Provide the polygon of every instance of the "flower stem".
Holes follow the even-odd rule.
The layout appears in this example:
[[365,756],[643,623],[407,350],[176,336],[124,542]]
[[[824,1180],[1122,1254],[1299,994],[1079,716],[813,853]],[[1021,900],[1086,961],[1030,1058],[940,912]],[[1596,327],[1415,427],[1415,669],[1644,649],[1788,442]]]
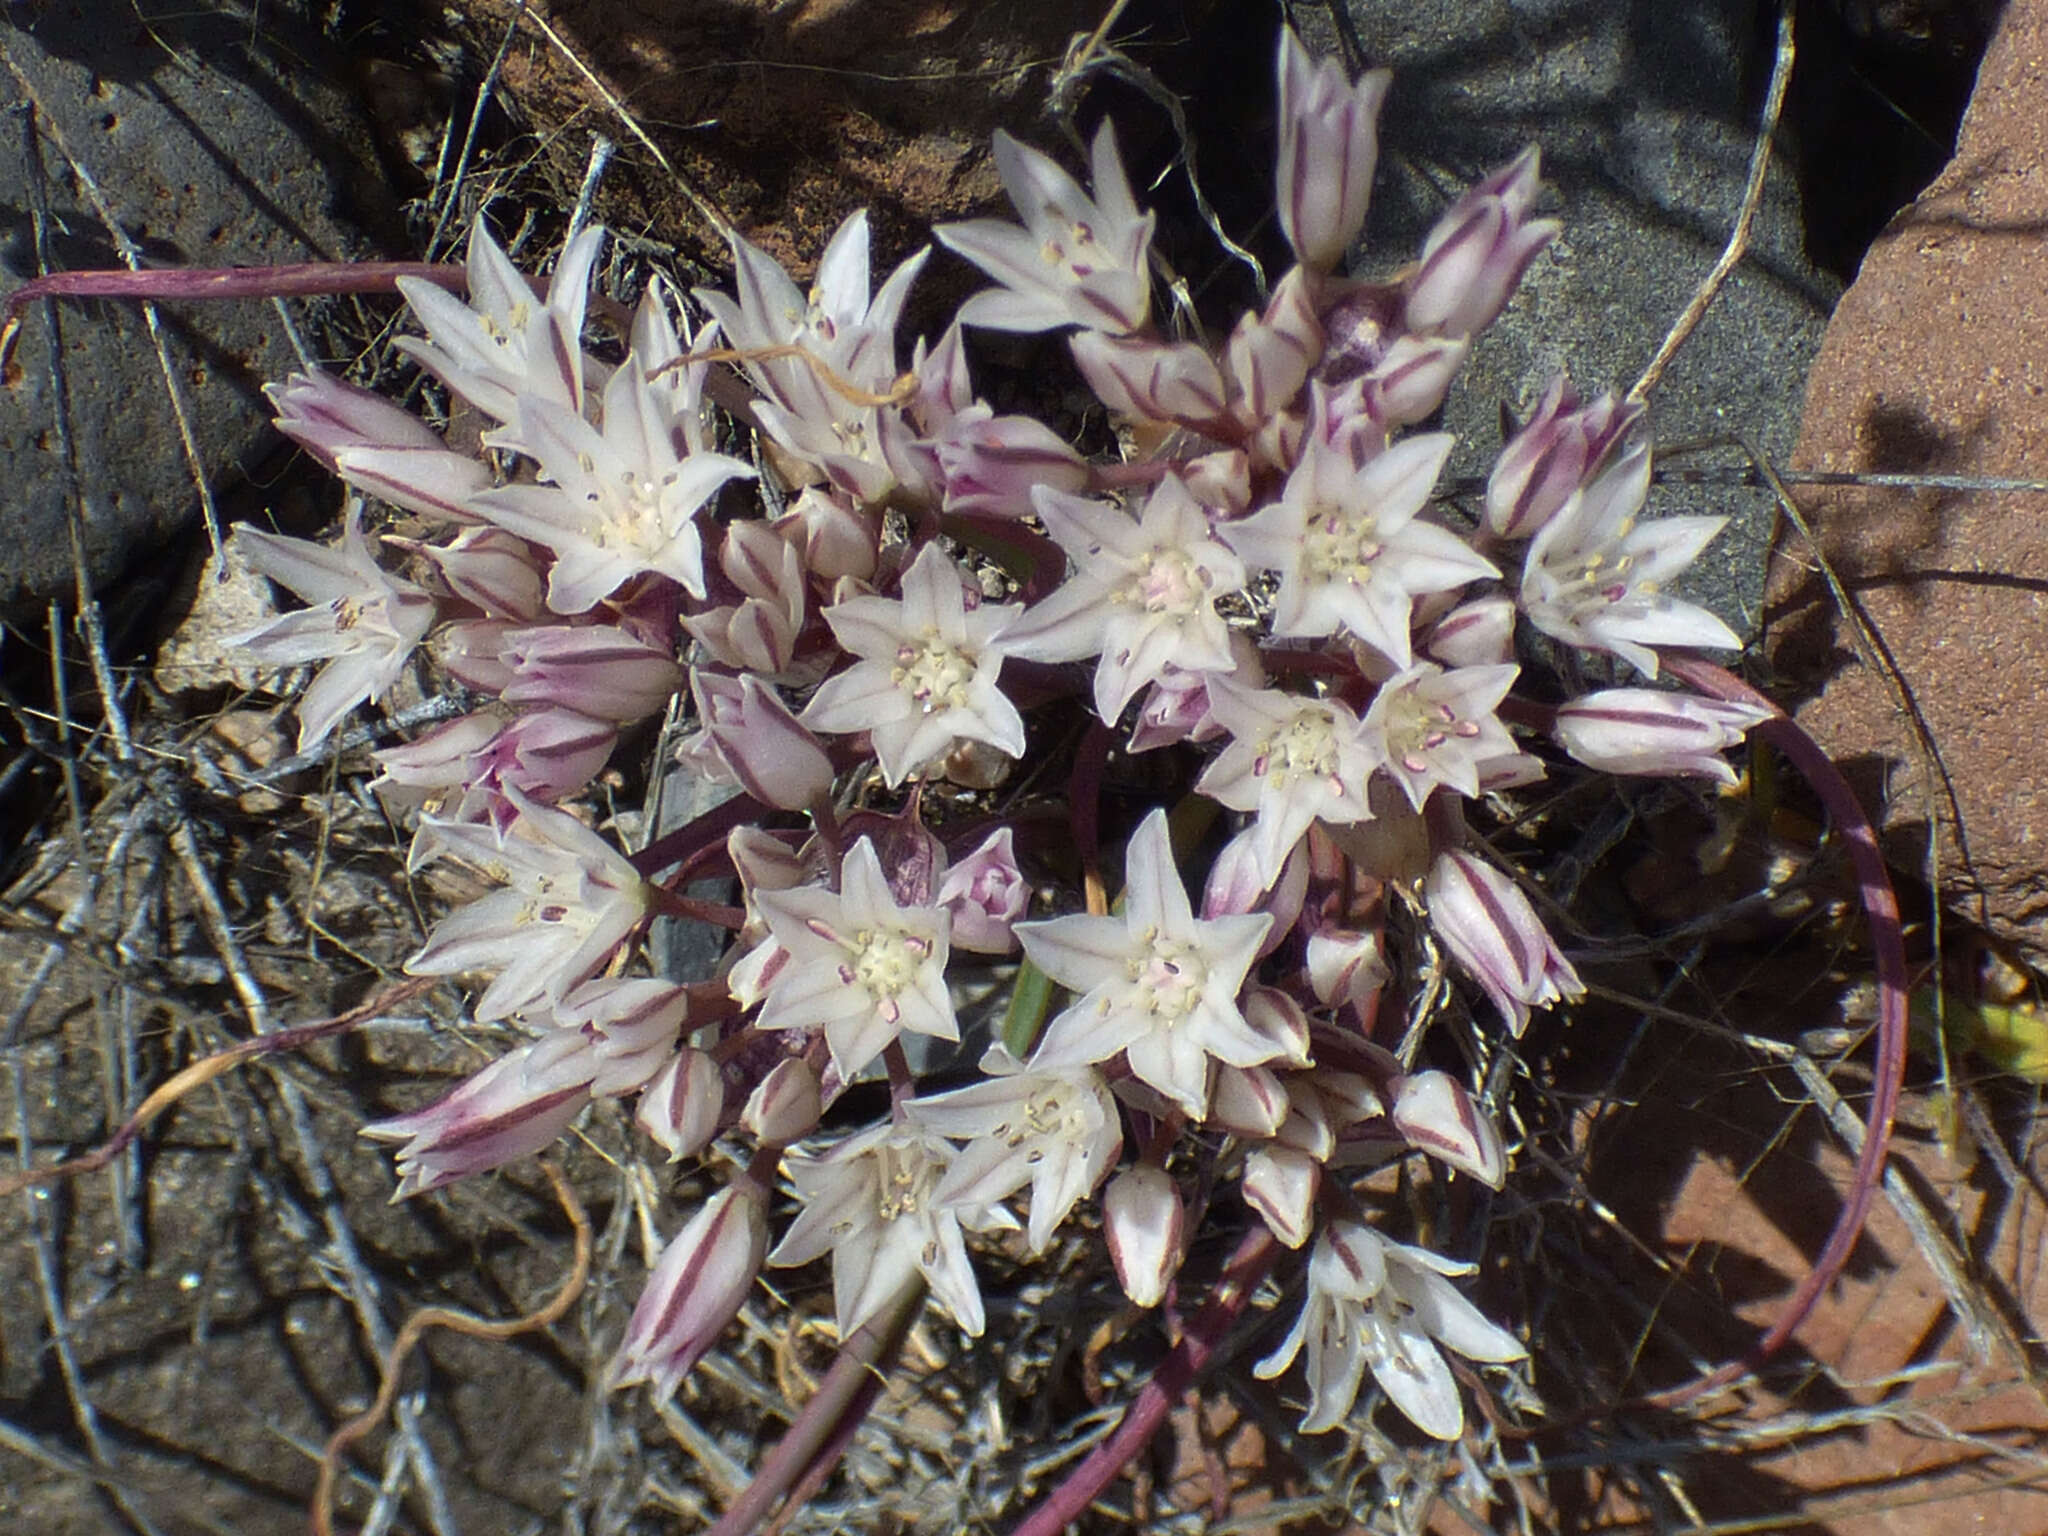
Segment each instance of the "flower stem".
[[884,1374],[882,1367],[900,1345],[924,1300],[925,1288],[921,1280],[908,1285],[846,1340],[818,1387],[764,1461],[749,1486],[723,1514],[706,1536],[750,1536],[785,1496],[815,1485],[821,1463],[828,1470],[869,1408]]
[[1812,787],[1847,846],[1869,928],[1878,985],[1877,1059],[1864,1139],[1847,1199],[1821,1252],[1772,1325],[1744,1356],[1681,1388],[1645,1399],[1648,1405],[1669,1408],[1691,1401],[1749,1374],[1775,1353],[1807,1318],[1819,1296],[1838,1277],[1862,1231],[1886,1161],[1906,1061],[1908,1034],[1908,980],[1899,908],[1872,822],[1850,785],[1824,749],[1772,701],[1719,665],[1686,652],[1663,652],[1659,659],[1675,677],[1716,698],[1771,710],[1773,716],[1754,727],[1754,736],[1781,751]]
[[1226,1265],[1213,1294],[1126,1412],[1116,1430],[1100,1445],[1014,1529],[1010,1536],[1057,1536],[1070,1522],[1077,1520],[1113,1478],[1140,1454],[1215,1350],[1280,1252],[1278,1243],[1263,1225],[1248,1231]]

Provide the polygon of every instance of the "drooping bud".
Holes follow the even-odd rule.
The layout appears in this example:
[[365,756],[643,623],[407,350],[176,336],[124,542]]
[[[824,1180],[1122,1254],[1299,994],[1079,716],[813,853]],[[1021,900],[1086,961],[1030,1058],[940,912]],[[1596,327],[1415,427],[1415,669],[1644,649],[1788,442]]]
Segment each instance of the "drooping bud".
[[400,1179],[396,1199],[428,1191],[548,1147],[590,1102],[589,1085],[595,1068],[586,1040],[566,1031],[513,1050],[421,1110],[362,1126],[362,1136],[405,1141],[396,1156]]
[[715,1194],[664,1250],[648,1278],[619,1350],[607,1372],[607,1385],[614,1389],[642,1382],[651,1383],[658,1398],[666,1399],[738,1314],[759,1272],[767,1250],[767,1220],[762,1197],[756,1185],[745,1182]]
[[717,1133],[726,1089],[717,1060],[703,1050],[687,1047],[677,1053],[643,1088],[635,1108],[635,1120],[666,1152],[671,1163],[696,1154],[708,1146]]
[[667,651],[613,626],[549,626],[506,633],[502,658],[513,674],[501,695],[508,703],[551,705],[600,719],[629,723],[661,713],[684,680],[684,672]]
[[1207,350],[1194,343],[1175,344],[1082,331],[1071,338],[1070,347],[1077,366],[1096,396],[1115,415],[1140,421],[1173,422],[1199,427],[1225,416],[1228,392],[1221,372]]
[[1118,1281],[1134,1305],[1147,1308],[1158,1305],[1183,1258],[1185,1210],[1177,1183],[1160,1167],[1140,1164],[1115,1176],[1103,1195],[1105,1233]]
[[1737,774],[1720,754],[1743,740],[1747,731],[1772,715],[1768,709],[1686,693],[1640,688],[1619,688],[1599,692],[1565,703],[1557,712],[1553,734],[1575,760],[1605,772],[1632,775],[1681,775],[1706,777],[1731,786]]
[[1506,1156],[1498,1131],[1488,1117],[1482,1113],[1463,1086],[1443,1071],[1430,1070],[1407,1076],[1396,1091],[1390,1117],[1394,1125],[1410,1143],[1496,1190],[1502,1188],[1506,1173]]
[[1459,850],[1438,856],[1423,886],[1430,923],[1460,965],[1484,989],[1500,1009],[1513,1035],[1519,1037],[1527,1026],[1532,1009],[1583,995],[1584,987],[1523,894],[1508,877],[1485,862]]

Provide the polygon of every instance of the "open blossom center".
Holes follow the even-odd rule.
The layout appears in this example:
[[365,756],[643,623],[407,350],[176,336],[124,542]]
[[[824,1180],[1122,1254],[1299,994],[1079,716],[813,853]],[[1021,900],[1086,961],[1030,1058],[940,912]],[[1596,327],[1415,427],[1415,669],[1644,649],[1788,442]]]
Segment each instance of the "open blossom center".
[[[1569,566],[1559,577],[1559,605],[1582,609],[1598,603],[1615,604],[1633,593],[1645,596],[1653,594],[1657,585],[1651,581],[1630,581],[1629,572],[1639,563],[1634,555],[1603,550],[1589,554],[1573,568]],[[1629,525],[1624,524],[1618,534],[1626,535]]]
[[839,941],[849,954],[839,973],[847,985],[858,985],[867,991],[886,1020],[894,1022],[900,1011],[897,999],[916,984],[920,970],[932,956],[931,942],[902,928],[864,928]]
[[1259,740],[1252,769],[1255,775],[1267,779],[1275,790],[1280,790],[1296,779],[1331,779],[1339,773],[1339,757],[1334,722],[1327,710],[1303,710],[1281,727]]
[[890,677],[895,686],[911,696],[926,714],[943,709],[963,709],[969,706],[968,688],[977,675],[977,661],[960,648],[942,639],[935,630],[928,630],[914,642],[900,646]]
[[1368,577],[1372,564],[1384,552],[1375,517],[1369,513],[1355,514],[1339,506],[1317,507],[1306,523],[1303,534],[1302,570],[1312,580],[1362,582]]
[[1414,689],[1404,689],[1390,701],[1385,718],[1386,739],[1389,752],[1413,773],[1426,771],[1429,757],[1453,737],[1471,739],[1482,733],[1478,723],[1460,717],[1449,703],[1424,698]]
[[1192,946],[1160,934],[1155,930],[1147,930],[1144,939],[1148,947],[1128,961],[1128,974],[1137,991],[1138,1007],[1170,1024],[1186,1016],[1199,1003],[1207,978],[1207,968]]
[[1165,615],[1178,619],[1191,617],[1205,610],[1213,580],[1212,573],[1182,550],[1154,549],[1147,560],[1113,596],[1120,602],[1150,614]]
[[[879,1175],[876,1181],[876,1214],[881,1221],[890,1222],[917,1215],[924,1207],[940,1172],[939,1164],[920,1148],[904,1149],[884,1144],[878,1151]],[[927,1262],[936,1262],[936,1252],[928,1255]]]

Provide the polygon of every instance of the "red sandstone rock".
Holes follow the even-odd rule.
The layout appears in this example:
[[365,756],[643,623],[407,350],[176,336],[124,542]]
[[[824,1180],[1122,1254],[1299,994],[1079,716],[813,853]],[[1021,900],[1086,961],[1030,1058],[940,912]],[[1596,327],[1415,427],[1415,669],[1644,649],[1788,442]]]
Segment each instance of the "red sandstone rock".
[[[1796,463],[1800,469],[2048,478],[2048,0],[2014,0],[1983,63],[1952,163],[1878,241],[1836,312],[1810,375]],[[1943,827],[1941,882],[1967,912],[2038,959],[2048,955],[2048,495],[1854,487],[1801,496],[1825,552],[1881,640],[1940,755],[1931,797]],[[1930,796],[1910,725],[1882,674],[1861,659],[1805,544],[1787,529],[1775,554],[1765,626],[1781,695],[1836,758],[1865,771],[1866,800],[1882,812],[1888,850],[1901,868],[1920,869]]]

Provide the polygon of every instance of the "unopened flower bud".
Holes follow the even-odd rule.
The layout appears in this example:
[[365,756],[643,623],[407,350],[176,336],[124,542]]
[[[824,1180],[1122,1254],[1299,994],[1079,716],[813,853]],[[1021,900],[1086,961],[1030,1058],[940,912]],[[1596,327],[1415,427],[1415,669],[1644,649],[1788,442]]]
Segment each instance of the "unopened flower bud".
[[1442,1071],[1429,1070],[1405,1077],[1396,1093],[1390,1116],[1394,1125],[1410,1143],[1496,1190],[1503,1186],[1506,1172],[1505,1152],[1498,1131],[1460,1083]]
[[1278,947],[1299,917],[1308,886],[1308,868],[1303,843],[1298,843],[1283,864],[1278,878],[1269,886],[1262,876],[1257,840],[1258,828],[1256,822],[1227,843],[1212,867],[1203,893],[1202,916],[1206,919],[1235,914],[1270,913],[1273,919],[1259,951],[1262,956]]
[[1268,1059],[1279,1065],[1302,1068],[1312,1065],[1310,1024],[1305,1010],[1288,994],[1274,987],[1250,986],[1242,995],[1242,1011],[1248,1027],[1270,1045],[1274,1054]]
[[817,1125],[821,1111],[820,1085],[816,1073],[800,1058],[791,1057],[779,1062],[753,1091],[742,1111],[741,1124],[764,1147],[785,1147],[806,1135]]
[[779,531],[796,519],[800,528],[803,563],[811,575],[830,583],[846,577],[865,582],[873,577],[876,568],[880,529],[875,514],[852,506],[842,495],[819,487],[809,487],[798,497],[791,511],[776,523]]
[[671,1162],[695,1155],[709,1145],[717,1133],[724,1103],[725,1087],[721,1069],[713,1057],[703,1050],[687,1047],[678,1052],[643,1088],[636,1106],[634,1120],[666,1151]]
[[1742,741],[1747,731],[1771,715],[1767,709],[1685,693],[1653,689],[1621,688],[1598,692],[1566,703],[1557,712],[1553,734],[1575,760],[1605,772],[1632,775],[1685,775],[1711,778],[1732,786],[1737,775],[1720,753]]
[[735,678],[693,669],[691,683],[705,742],[719,761],[754,799],[781,809],[802,810],[829,794],[834,776],[829,758],[812,734],[794,717],[773,691],[754,677]]
[[1267,1140],[1277,1132],[1289,1113],[1288,1095],[1277,1074],[1262,1066],[1239,1068],[1220,1062],[1214,1070],[1207,1122],[1239,1137]]
[[1185,1213],[1178,1185],[1161,1167],[1140,1164],[1115,1176],[1103,1195],[1105,1233],[1118,1281],[1134,1305],[1147,1308],[1158,1305],[1182,1261]]
[[593,1073],[591,1091],[594,1097],[614,1098],[640,1089],[668,1064],[687,1025],[688,995],[685,989],[670,982],[648,978],[602,978],[579,984],[551,1009],[558,1025],[579,1031],[591,1041]]
[[1278,55],[1280,139],[1276,183],[1282,229],[1303,264],[1318,271],[1335,270],[1364,223],[1377,157],[1377,121],[1392,78],[1386,70],[1371,71],[1354,84],[1347,80],[1342,65],[1333,59],[1313,60],[1291,29],[1284,28]]
[[1556,220],[1530,220],[1527,212],[1541,186],[1538,151],[1533,147],[1472,188],[1446,212],[1426,240],[1416,269],[1407,282],[1402,319],[1410,332],[1469,338],[1499,315],[1530,262],[1560,231]]
[[1531,1009],[1583,995],[1584,988],[1573,968],[1559,951],[1530,904],[1511,879],[1482,860],[1459,850],[1438,856],[1423,886],[1429,921],[1461,967],[1481,985],[1502,1012],[1512,1034],[1519,1037],[1528,1025]]
[[1017,947],[1012,925],[1023,916],[1030,899],[1030,887],[1016,863],[1012,829],[1005,825],[994,832],[963,860],[946,870],[932,901],[952,914],[951,942],[955,947],[979,953],[1007,954]]
[[1357,382],[1363,393],[1363,410],[1381,430],[1388,430],[1422,421],[1439,408],[1469,349],[1469,340],[1405,335],[1395,339],[1379,362]]
[[1487,528],[1500,537],[1516,539],[1533,537],[1604,463],[1612,449],[1642,419],[1643,407],[1638,401],[1622,401],[1610,393],[1584,405],[1562,374],[1553,380],[1531,418],[1504,447],[1489,478],[1484,514]]
[[1295,399],[1324,350],[1325,337],[1310,300],[1306,270],[1298,267],[1290,271],[1275,288],[1264,311],[1245,314],[1234,329],[1225,349],[1225,366],[1236,397],[1234,411],[1243,425],[1255,429]]
[[448,546],[406,543],[430,559],[455,595],[481,609],[490,618],[532,625],[546,616],[545,581],[531,545],[507,531],[490,527],[468,528]]
[[1076,495],[1086,490],[1092,480],[1089,465],[1061,438],[1037,419],[1020,415],[994,416],[986,405],[973,405],[954,416],[933,446],[944,481],[944,509],[950,513],[971,513],[1017,519],[1032,514],[1031,489],[1040,483]]
[[1083,331],[1070,338],[1070,347],[1078,369],[1102,403],[1115,415],[1136,420],[1201,425],[1219,420],[1226,414],[1227,390],[1221,371],[1207,350],[1195,343],[1169,343]]
[[1310,935],[1305,951],[1309,982],[1318,1000],[1328,1007],[1352,1007],[1363,1023],[1369,1025],[1375,1013],[1380,992],[1388,977],[1381,937],[1375,932],[1322,927]]
[[613,626],[549,626],[508,632],[502,656],[513,677],[501,693],[506,702],[554,705],[594,718],[628,723],[661,713],[683,681],[684,673],[668,652]]
[[1275,1143],[1253,1149],[1246,1158],[1240,1189],[1247,1203],[1256,1211],[1276,1238],[1290,1248],[1301,1248],[1313,1229],[1315,1196],[1319,1190],[1322,1166],[1316,1159],[1293,1147]]
[[400,1180],[395,1198],[405,1198],[499,1166],[552,1144],[589,1102],[594,1063],[585,1040],[566,1031],[513,1050],[421,1110],[362,1126],[362,1136],[405,1141],[396,1156]]
[[667,1246],[649,1276],[616,1357],[607,1372],[607,1384],[614,1389],[644,1381],[652,1384],[657,1398],[666,1399],[736,1317],[756,1279],[767,1250],[767,1221],[762,1197],[754,1184],[744,1183],[716,1193]]
[[378,394],[316,369],[290,376],[284,384],[267,386],[265,391],[277,411],[276,426],[324,465],[359,490],[399,508],[469,523],[477,520],[465,507],[468,498],[492,486],[491,471],[478,459],[449,449],[442,439],[411,414]]
[[1502,665],[1514,659],[1513,638],[1516,613],[1513,600],[1505,595],[1494,595],[1465,602],[1439,619],[1420,648],[1423,654],[1449,668]]

